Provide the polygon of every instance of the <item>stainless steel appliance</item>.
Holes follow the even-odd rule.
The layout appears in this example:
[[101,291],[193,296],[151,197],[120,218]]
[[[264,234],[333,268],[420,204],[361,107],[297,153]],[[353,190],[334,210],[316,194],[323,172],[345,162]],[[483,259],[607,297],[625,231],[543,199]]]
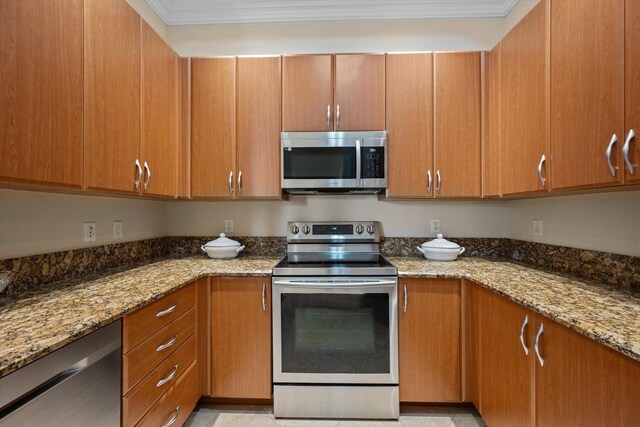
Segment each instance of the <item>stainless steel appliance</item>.
[[31,426],[57,426],[76,427],[93,426],[116,427],[120,425],[121,367],[121,321],[118,320],[0,379],[0,426],[24,427]]
[[292,194],[357,193],[371,194],[379,192],[387,186],[387,168],[386,153],[387,135],[386,131],[369,131],[365,132],[282,132],[281,137],[281,188]]
[[276,417],[309,418],[362,418],[397,419],[399,415],[398,356],[397,269],[379,253],[379,225],[375,222],[290,222],[288,226],[288,251],[286,256],[273,270],[273,358],[274,412]]

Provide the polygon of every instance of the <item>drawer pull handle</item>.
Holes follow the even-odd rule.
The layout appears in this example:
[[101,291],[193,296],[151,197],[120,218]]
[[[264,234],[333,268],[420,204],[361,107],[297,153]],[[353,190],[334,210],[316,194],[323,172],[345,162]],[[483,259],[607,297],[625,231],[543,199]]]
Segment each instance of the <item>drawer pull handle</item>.
[[173,379],[175,376],[178,370],[179,366],[179,364],[176,364],[174,367],[173,371],[165,378],[159,381],[158,382],[156,386],[158,388],[162,386]]
[[176,334],[170,341],[166,343],[159,346],[156,350],[156,352],[159,352],[174,345],[178,337],[178,334]]
[[161,427],[168,427],[174,424],[177,419],[179,414],[180,406],[177,406],[175,410],[175,414],[173,416],[167,423],[162,425]]
[[156,316],[158,318],[171,313],[176,309],[178,304],[177,303],[172,306],[168,308],[157,313]]

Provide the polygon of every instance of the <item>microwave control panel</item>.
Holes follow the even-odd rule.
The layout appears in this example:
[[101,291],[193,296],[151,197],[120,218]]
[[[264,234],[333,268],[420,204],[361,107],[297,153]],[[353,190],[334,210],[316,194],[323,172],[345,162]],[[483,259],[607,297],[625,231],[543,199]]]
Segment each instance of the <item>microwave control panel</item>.
[[361,147],[361,179],[381,179],[385,178],[385,147]]

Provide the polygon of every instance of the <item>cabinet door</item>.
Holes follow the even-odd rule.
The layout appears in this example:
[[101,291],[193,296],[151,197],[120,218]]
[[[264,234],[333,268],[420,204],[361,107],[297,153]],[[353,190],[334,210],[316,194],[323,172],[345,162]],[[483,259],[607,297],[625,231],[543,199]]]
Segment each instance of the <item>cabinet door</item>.
[[637,426],[640,419],[640,406],[637,401],[640,394],[640,363],[633,360],[563,326],[539,316],[536,331],[540,329],[540,324],[544,324],[544,331],[540,336],[539,347],[544,366],[536,361],[535,381],[536,399],[536,418],[538,426],[552,427],[557,426],[613,426],[624,427]]
[[190,157],[191,144],[191,58],[180,58],[179,72],[180,86],[180,105],[179,109],[180,119],[180,140],[178,174],[178,197],[187,199],[191,197],[191,155]]
[[281,113],[281,78],[280,57],[257,57],[253,58],[238,58],[237,63],[237,148],[238,198],[281,198],[280,182],[280,135]]
[[0,5],[0,21],[2,25],[0,32],[0,145],[0,179],[4,180],[80,188],[82,184],[82,171],[83,87],[82,83],[83,33],[83,4],[81,0],[61,1],[39,0],[26,2],[19,0],[1,0]]
[[546,177],[550,160],[548,145],[548,123],[546,69],[547,48],[546,1],[542,1],[502,40],[502,132],[504,156],[504,194],[518,194],[549,190],[549,180],[543,185],[538,173],[538,166],[544,154],[546,159],[542,166],[542,176]]
[[482,102],[483,106],[482,117],[482,179],[483,197],[500,197],[502,193],[502,149],[501,126],[502,115],[501,106],[501,98],[502,90],[501,86],[502,72],[502,53],[501,42],[489,52],[484,53],[483,97]]
[[[534,426],[533,390],[534,354],[532,344],[534,321],[534,314],[523,307],[485,289],[480,289],[480,380],[481,414],[488,425],[499,427]],[[523,333],[522,339],[527,349],[527,355],[519,336],[521,329]],[[523,329],[525,319],[529,322]]]
[[154,31],[148,24],[143,21],[141,34],[142,42],[142,150],[141,161],[146,162],[148,166],[150,175],[146,175],[144,181],[147,185],[146,189],[141,185],[143,193],[162,196],[176,196],[178,180],[179,119],[178,56]]
[[[433,191],[432,161],[433,149],[433,55],[429,53],[423,54],[388,54],[386,61],[386,129],[388,133],[388,179],[387,198],[425,198],[432,197]],[[428,174],[431,174],[432,180],[430,188]]]
[[385,125],[385,54],[365,54],[345,55],[339,54],[335,58],[335,131],[360,131],[383,130]]
[[138,193],[134,183],[139,176],[135,161],[140,158],[141,118],[140,87],[141,65],[140,48],[140,16],[123,0],[86,0],[85,5],[85,61],[84,65],[85,79],[84,162],[85,188],[108,190],[130,193]]
[[236,191],[235,183],[236,119],[236,57],[221,57],[219,58],[192,58],[192,65],[191,158],[191,192],[193,198],[234,198]]
[[211,325],[211,397],[267,399],[271,398],[271,333],[270,278],[265,277],[257,278],[211,278],[211,303],[210,307]]
[[481,295],[482,290],[479,285],[467,280],[462,280],[462,354],[463,366],[462,370],[463,386],[462,401],[473,403],[478,411],[482,413],[481,405],[480,386],[480,327],[481,319],[480,315]]
[[480,52],[465,52],[463,53],[438,53],[434,54],[435,68],[435,106],[434,141],[435,197],[481,197],[481,99]]
[[399,297],[400,304],[399,315],[399,372],[400,402],[461,402],[461,293],[459,280],[433,279],[401,279],[399,283],[400,288]]
[[333,127],[333,106],[332,55],[302,55],[298,56],[282,56],[283,73],[282,80],[282,131],[331,131]]
[[[624,0],[563,0],[551,2],[551,168],[552,189],[573,189],[615,185],[623,182],[624,176],[620,155],[620,148],[624,138]],[[606,151],[615,134],[618,141],[612,146],[610,158],[613,174],[608,165]]]
[[[626,183],[631,184],[640,183],[640,170],[639,166],[640,160],[640,51],[640,1],[627,0],[625,14],[625,135],[626,151],[628,151],[628,160],[634,173],[631,173],[630,165],[625,165]],[[633,129],[636,138],[628,137]]]

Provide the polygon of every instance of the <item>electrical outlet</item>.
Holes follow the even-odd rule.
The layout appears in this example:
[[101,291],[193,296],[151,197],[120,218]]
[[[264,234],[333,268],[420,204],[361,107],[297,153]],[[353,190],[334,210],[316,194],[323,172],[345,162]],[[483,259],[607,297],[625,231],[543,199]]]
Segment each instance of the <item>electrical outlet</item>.
[[234,220],[232,219],[225,219],[225,233],[232,233],[234,230]]
[[123,221],[113,221],[113,239],[118,240],[119,240],[123,238]]
[[94,222],[87,222],[85,223],[84,224],[84,242],[92,242],[96,240],[96,226]]
[[542,237],[543,235],[543,220],[533,220],[533,236],[536,237]]
[[441,231],[440,224],[440,220],[438,219],[432,219],[431,222],[431,232],[434,233],[438,233]]

